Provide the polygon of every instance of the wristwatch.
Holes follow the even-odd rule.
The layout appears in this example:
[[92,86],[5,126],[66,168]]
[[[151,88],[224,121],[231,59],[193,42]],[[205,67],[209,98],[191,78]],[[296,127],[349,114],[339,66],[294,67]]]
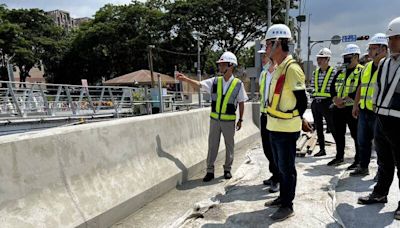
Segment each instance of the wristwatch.
[[243,122],[243,119],[240,119],[237,121],[242,122]]

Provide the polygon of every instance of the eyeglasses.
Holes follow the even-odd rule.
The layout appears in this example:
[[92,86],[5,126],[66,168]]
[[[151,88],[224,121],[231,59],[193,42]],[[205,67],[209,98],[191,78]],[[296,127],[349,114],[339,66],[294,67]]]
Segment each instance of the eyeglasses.
[[267,41],[269,42],[266,42],[265,46],[266,48],[273,45],[275,43],[271,41]]
[[369,51],[376,51],[380,49],[380,47],[370,47],[366,50]]

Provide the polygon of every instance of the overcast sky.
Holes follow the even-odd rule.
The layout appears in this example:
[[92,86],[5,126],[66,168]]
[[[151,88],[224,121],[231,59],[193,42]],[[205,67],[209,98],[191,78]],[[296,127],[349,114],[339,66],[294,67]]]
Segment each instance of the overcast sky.
[[[334,35],[372,35],[379,32],[385,32],[387,24],[394,18],[400,16],[400,0],[302,0],[302,13],[306,15],[311,14],[311,18],[310,35],[312,40],[320,40],[329,39]],[[5,3],[10,8],[40,8],[46,11],[57,9],[69,11],[72,17],[92,17],[96,11],[106,3],[119,4],[126,4],[131,2],[131,0],[0,0],[1,3]],[[307,57],[307,38],[308,22],[302,23],[302,56],[305,61]],[[339,45],[332,45],[331,48],[334,56],[331,62],[335,63],[340,60],[340,55],[347,43],[342,43]],[[329,46],[329,43],[315,45],[312,51],[312,60],[314,60],[316,52],[324,46]],[[366,52],[367,41],[360,41],[356,43],[361,47],[362,52]],[[291,15],[296,17],[300,11],[292,9]]]

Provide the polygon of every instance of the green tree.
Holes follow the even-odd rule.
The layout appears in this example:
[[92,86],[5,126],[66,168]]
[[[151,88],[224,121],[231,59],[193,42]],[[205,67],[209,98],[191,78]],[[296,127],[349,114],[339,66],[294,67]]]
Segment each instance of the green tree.
[[[148,68],[148,45],[155,45],[154,53],[154,70],[172,75],[176,64],[180,70],[195,72],[194,64],[197,60],[197,41],[193,36],[193,31],[197,31],[208,35],[200,38],[202,51],[201,59],[203,71],[212,74],[217,70],[215,62],[224,50],[229,50],[237,54],[245,66],[249,66],[252,51],[245,48],[248,43],[256,39],[262,39],[265,33],[267,21],[266,14],[266,1],[256,0],[244,1],[210,0],[181,0],[175,1],[151,0],[145,3],[134,1],[128,5],[106,5],[97,12],[93,20],[71,34],[69,46],[64,54],[54,81],[66,83],[80,83],[80,79],[85,78],[91,83],[97,83],[103,78],[109,79],[133,71]],[[284,6],[285,0],[273,0],[273,23],[282,22],[284,18],[281,10]]]
[[36,64],[37,64],[42,60],[45,66],[50,66],[51,70],[54,65],[53,59],[61,59],[62,52],[57,47],[61,41],[64,35],[62,30],[54,25],[53,21],[41,10],[37,9],[14,9],[8,10],[4,5],[0,7],[0,19],[2,22],[0,26],[0,47],[3,57],[7,56],[9,57],[13,55],[12,62],[20,68],[28,72]]
[[161,37],[159,27],[162,22],[161,18],[162,14],[161,10],[146,7],[143,3],[138,2],[134,2],[129,5],[106,5],[95,14],[95,18],[73,34],[73,38],[70,49],[67,52],[63,61],[64,65],[69,66],[54,80],[60,82],[77,83],[82,78],[88,79],[90,83],[96,83],[100,81],[102,77],[109,79],[135,70],[148,68],[147,57],[147,45],[152,44],[158,44]]

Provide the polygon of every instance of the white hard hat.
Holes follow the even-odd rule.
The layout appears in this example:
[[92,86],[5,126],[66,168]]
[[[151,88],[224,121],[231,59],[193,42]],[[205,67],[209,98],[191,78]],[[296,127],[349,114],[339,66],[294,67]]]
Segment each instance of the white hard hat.
[[277,24],[273,25],[269,28],[268,29],[266,33],[266,40],[272,39],[283,38],[291,39],[292,37],[289,27],[283,24]]
[[224,52],[216,63],[231,63],[235,65],[236,66],[238,65],[236,55],[231,52],[227,51],[225,52]]
[[397,35],[400,35],[400,17],[398,17],[394,19],[389,23],[386,33],[386,36],[389,37]]
[[369,42],[368,45],[384,45],[388,46],[388,40],[385,34],[383,33],[378,33],[374,35]]
[[361,52],[359,46],[358,46],[355,44],[348,44],[345,49],[344,52],[343,54],[342,52],[342,56],[348,55],[351,54],[357,54],[361,55]]
[[331,49],[326,48],[322,48],[318,53],[316,56],[317,57],[328,57],[330,58],[332,54],[330,50]]

